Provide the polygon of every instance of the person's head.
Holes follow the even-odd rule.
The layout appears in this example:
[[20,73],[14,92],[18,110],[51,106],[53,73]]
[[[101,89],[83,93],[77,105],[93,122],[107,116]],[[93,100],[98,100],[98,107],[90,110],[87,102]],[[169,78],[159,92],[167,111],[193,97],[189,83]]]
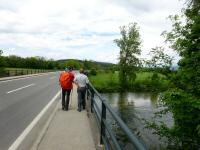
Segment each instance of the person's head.
[[74,67],[70,66],[64,69],[66,70],[64,71],[68,71],[66,72],[71,71],[74,69],[72,68]]
[[82,68],[81,68],[78,70],[80,71],[78,72],[83,74],[84,73],[84,69]]
[[70,66],[68,67],[69,71],[72,71],[74,69],[72,68],[74,67]]

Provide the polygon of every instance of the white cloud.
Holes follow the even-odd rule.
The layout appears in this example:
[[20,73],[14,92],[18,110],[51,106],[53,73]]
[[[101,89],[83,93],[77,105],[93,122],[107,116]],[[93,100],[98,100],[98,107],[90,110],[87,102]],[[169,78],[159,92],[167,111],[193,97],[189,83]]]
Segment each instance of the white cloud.
[[[144,56],[146,55],[148,50],[153,47],[163,45],[163,40],[160,36],[161,32],[166,29],[170,29],[170,21],[165,19],[168,15],[180,12],[182,5],[179,1],[169,0],[158,1],[156,0],[142,0],[138,1],[130,0],[79,0],[22,0],[18,1],[16,0],[10,1],[4,0],[0,0],[0,48],[5,49],[5,55],[16,54],[24,57],[29,56],[35,56],[40,55],[48,58],[61,59],[67,58],[90,59],[101,61],[117,62],[117,59],[119,51],[118,47],[113,42],[113,40],[120,37],[119,32],[119,26],[126,25],[130,22],[137,22],[140,27],[140,31],[143,44]],[[8,49],[12,47],[12,51]]]

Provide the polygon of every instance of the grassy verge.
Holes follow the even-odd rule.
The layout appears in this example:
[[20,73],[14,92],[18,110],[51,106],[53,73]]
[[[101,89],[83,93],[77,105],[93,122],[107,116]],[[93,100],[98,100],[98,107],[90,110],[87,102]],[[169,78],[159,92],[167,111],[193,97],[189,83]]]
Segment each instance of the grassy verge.
[[100,73],[95,76],[91,76],[89,77],[90,81],[99,92],[116,92],[120,91],[120,87],[119,82],[118,73]]
[[[156,75],[152,72],[139,72],[138,71],[136,80],[131,84],[128,86],[126,90],[129,91],[136,91],[140,92],[144,91],[149,92],[158,92],[166,90],[169,86],[169,82],[167,78],[164,75],[160,74],[156,74]],[[122,91],[120,85],[118,73],[100,73],[95,76],[91,76],[89,77],[91,82],[94,86],[99,92],[118,92]]]

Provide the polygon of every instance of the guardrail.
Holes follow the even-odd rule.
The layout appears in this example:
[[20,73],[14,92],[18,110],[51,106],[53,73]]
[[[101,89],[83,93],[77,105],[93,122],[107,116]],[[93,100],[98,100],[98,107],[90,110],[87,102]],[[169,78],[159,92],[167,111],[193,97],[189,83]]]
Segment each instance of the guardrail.
[[[91,111],[94,115],[96,119],[98,126],[100,130],[100,144],[102,144],[104,145],[106,150],[114,149],[115,150],[121,150],[123,149],[120,145],[113,131],[106,118],[106,113],[109,113],[110,115],[116,122],[122,130],[134,148],[135,149],[140,150],[144,150],[146,149],[144,145],[141,142],[132,132],[120,117],[115,113],[111,107],[107,102],[107,101],[103,99],[96,89],[91,85],[93,84],[89,84],[87,90],[87,99],[91,101]],[[95,100],[95,96],[99,97],[100,103],[99,105],[96,98]]]
[[49,70],[35,69],[18,69],[14,70],[0,70],[0,77],[8,77],[13,76],[26,75],[30,74],[43,73],[52,71],[53,70]]

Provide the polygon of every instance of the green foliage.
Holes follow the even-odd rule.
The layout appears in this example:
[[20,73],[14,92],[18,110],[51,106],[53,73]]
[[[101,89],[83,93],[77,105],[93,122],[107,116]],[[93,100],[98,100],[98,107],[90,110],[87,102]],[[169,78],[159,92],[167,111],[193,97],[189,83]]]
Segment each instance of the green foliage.
[[5,62],[6,64],[4,57],[2,57],[3,52],[4,51],[0,50],[0,68],[2,71],[4,66],[5,68]]
[[[130,86],[127,87],[129,91],[137,91],[158,92],[163,91],[169,88],[169,82],[165,76],[161,74],[157,73],[156,74],[155,76],[153,72],[136,72],[137,76],[135,80],[132,84],[132,86],[128,85]],[[96,88],[100,91],[103,92],[121,92],[122,90],[120,84],[119,78],[119,74],[118,72],[114,72],[114,74],[112,71],[108,73],[103,72],[99,73],[95,76],[89,76],[91,82],[94,86]],[[158,77],[155,77],[156,76]]]
[[75,69],[78,70],[79,68],[83,68],[83,66],[78,60],[74,60],[70,59],[72,60],[67,60],[65,63],[65,67],[67,67],[71,66]]
[[[101,65],[96,62],[95,62],[91,60],[84,60],[82,63],[84,68],[88,70],[95,69],[100,69],[98,68],[106,69],[107,67],[106,66],[106,62],[105,64],[101,63]],[[108,65],[109,67],[109,64]]]
[[92,68],[89,73],[89,75],[97,76],[95,75],[97,75],[97,71],[93,68]]
[[162,122],[158,125],[159,124],[155,122],[151,123],[148,123],[148,127],[155,129],[155,133],[161,136],[162,137],[164,136],[168,138],[168,147],[179,149],[197,149],[199,146],[200,138],[200,134],[198,133],[200,118],[199,116],[200,112],[200,101],[195,97],[191,94],[186,93],[182,90],[178,89],[173,89],[164,93],[161,99],[165,106],[163,110],[159,112],[157,112],[156,118],[167,114],[168,113],[172,113],[174,118],[174,123],[173,127],[169,127],[165,124]]
[[95,76],[89,76],[90,81],[99,92],[111,92],[120,91],[119,80],[118,73],[114,73],[110,72],[111,73],[99,73]]
[[0,69],[1,67],[16,68],[23,68],[42,69],[64,69],[69,66],[73,66],[75,70],[76,69],[84,68],[86,70],[91,70],[93,67],[96,71],[97,70],[101,69],[108,70],[111,68],[117,68],[116,65],[111,63],[97,62],[89,60],[83,60],[85,61],[73,59],[61,60],[56,61],[52,59],[47,59],[43,57],[38,56],[34,57],[30,57],[24,58],[14,55],[7,56],[2,56],[3,51],[1,49],[0,52]]
[[163,34],[166,38],[167,42],[171,43],[171,47],[177,51],[181,57],[180,61],[178,62],[179,68],[176,74],[174,74],[172,79],[173,89],[168,90],[163,96],[162,100],[164,104],[167,108],[160,112],[155,116],[163,115],[168,112],[172,113],[174,120],[174,126],[170,127],[163,123],[153,123],[149,125],[154,129],[156,133],[163,137],[167,137],[171,143],[171,149],[199,149],[200,145],[200,82],[200,64],[199,66],[200,58],[200,45],[199,47],[200,39],[200,2],[197,0],[192,0],[190,4],[184,11],[185,23],[181,22],[181,18],[177,15],[173,16],[170,16],[173,24],[173,28],[171,32],[164,32]]
[[141,51],[141,43],[139,31],[139,28],[138,28],[136,23],[132,23],[127,26],[124,26],[120,27],[121,32],[121,37],[120,39],[116,39],[115,41],[117,45],[120,49],[120,53],[119,60],[120,60],[119,65],[119,73],[120,83],[123,89],[127,88],[128,84],[132,84],[136,78],[136,74],[135,72],[140,64],[140,62],[138,58],[137,59],[137,55],[139,55]]
[[165,53],[164,52],[164,48],[162,47],[155,47],[154,49],[153,47],[149,54],[152,57],[151,60],[145,62],[147,67],[155,69],[161,69],[159,70],[160,72],[161,73],[162,73],[166,75],[171,72],[170,69],[172,67],[172,63],[173,57],[170,56]]

